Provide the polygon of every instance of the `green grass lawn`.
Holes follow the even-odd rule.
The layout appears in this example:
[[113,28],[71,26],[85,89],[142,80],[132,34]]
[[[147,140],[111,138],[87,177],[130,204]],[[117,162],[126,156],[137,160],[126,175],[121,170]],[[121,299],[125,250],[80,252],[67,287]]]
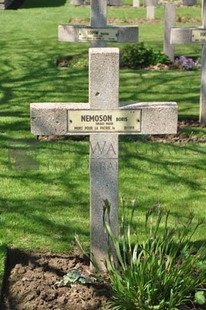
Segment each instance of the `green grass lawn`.
[[[89,20],[89,7],[73,8],[66,1],[27,0],[21,9],[0,11],[0,109],[0,257],[0,278],[3,271],[3,262],[7,246],[43,251],[66,252],[71,250],[74,243],[74,234],[78,233],[88,249],[89,243],[89,170],[88,166],[89,150],[88,141],[64,141],[35,143],[36,139],[30,132],[30,117],[29,106],[31,102],[88,102],[88,69],[57,68],[56,63],[57,57],[79,55],[88,51],[89,43],[73,44],[57,42],[57,29],[59,24],[66,23],[72,18]],[[120,138],[119,180],[120,196],[124,194],[128,202],[134,197],[138,200],[135,220],[140,222],[139,237],[143,237],[143,222],[145,211],[159,202],[165,207],[171,210],[174,225],[180,218],[185,218],[190,211],[194,211],[197,217],[205,216],[206,186],[206,144],[173,144],[151,143],[143,139],[134,140]],[[200,72],[129,70],[125,69],[120,71],[120,101],[127,102],[150,101],[177,101],[179,109],[179,118],[198,118],[199,104]],[[157,50],[162,50],[163,42],[163,24],[139,24],[140,40]],[[108,18],[119,18],[124,24],[127,19],[146,18],[146,8],[137,9],[130,8],[108,8]],[[200,46],[178,46],[175,51],[177,55],[200,56],[201,52]],[[193,8],[178,8],[176,14],[197,18],[197,26],[200,25],[201,10],[198,6]],[[205,240],[205,228],[194,235],[194,241],[201,242]],[[157,19],[163,19],[163,8],[157,8]],[[193,134],[206,135],[206,128],[202,128]],[[26,166],[26,160],[28,160],[27,170],[23,170]],[[29,147],[29,152],[25,151],[25,147]]]

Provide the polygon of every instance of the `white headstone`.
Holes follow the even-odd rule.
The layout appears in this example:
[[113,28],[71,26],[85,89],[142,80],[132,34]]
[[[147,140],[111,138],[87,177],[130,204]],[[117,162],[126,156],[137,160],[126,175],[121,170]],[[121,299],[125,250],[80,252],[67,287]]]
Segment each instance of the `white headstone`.
[[174,46],[170,43],[171,39],[171,30],[174,26],[175,28],[176,20],[176,6],[183,5],[191,6],[196,4],[196,0],[159,0],[157,4],[161,4],[165,5],[164,28],[164,45],[163,52],[169,57],[171,61],[174,61]]
[[175,27],[176,19],[176,7],[172,4],[166,4],[165,7],[165,19],[164,38],[164,53],[168,56],[171,61],[174,61],[174,46],[170,44],[170,40],[171,30],[172,27]]
[[84,4],[84,0],[71,0],[70,3],[70,4],[75,6],[79,6]]
[[133,0],[133,7],[140,7],[140,3],[139,0]]
[[118,135],[123,134],[175,134],[177,130],[177,105],[173,102],[152,102],[128,104],[123,105],[119,104],[119,49],[115,48],[91,48],[89,51],[89,103],[35,103],[31,104],[31,130],[34,135],[90,135],[90,254],[95,257],[100,268],[104,269],[103,261],[107,258],[107,240],[102,221],[103,207],[103,200],[107,199],[111,205],[111,223],[113,232],[116,235],[118,231]]
[[149,20],[151,20],[155,19],[155,7],[157,4],[157,0],[145,0],[145,5],[147,10],[147,14],[146,18]]
[[107,0],[91,0],[90,26],[74,25],[59,25],[59,33],[58,31],[60,41],[69,42],[91,42],[92,47],[104,47],[106,44],[106,42],[114,42],[118,43],[129,42],[138,42],[138,26],[115,26],[115,27],[107,25]]

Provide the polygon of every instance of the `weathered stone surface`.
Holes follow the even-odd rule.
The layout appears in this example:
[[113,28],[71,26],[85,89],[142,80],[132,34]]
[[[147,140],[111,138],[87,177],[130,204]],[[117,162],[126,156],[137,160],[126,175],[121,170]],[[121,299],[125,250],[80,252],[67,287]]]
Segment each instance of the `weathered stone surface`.
[[[141,131],[137,134],[172,134],[176,133],[177,127],[177,104],[172,102],[156,103],[158,102],[146,103],[125,104],[119,105],[119,48],[91,48],[89,51],[89,103],[35,103],[31,104],[31,129],[33,134],[38,135],[66,135],[71,134],[68,130],[68,110],[106,110],[123,109],[141,110]],[[90,133],[90,249],[91,255],[94,255],[97,262],[102,269],[104,269],[104,262],[107,257],[107,237],[104,230],[102,221],[104,200],[108,200],[111,206],[110,215],[111,226],[114,234],[118,234],[118,136],[119,132],[107,133]],[[77,133],[85,135],[85,132]]]
[[121,6],[122,4],[122,0],[109,0],[108,3],[110,6]]
[[89,59],[89,98],[91,109],[107,109],[118,108],[119,99],[119,48],[95,48],[91,49],[90,48]]
[[176,16],[176,10],[175,6],[171,4],[167,4],[166,6],[165,4],[165,19],[164,38],[164,54],[165,54],[169,57],[171,61],[174,61],[174,46],[170,43],[171,39],[170,40],[171,34],[171,30],[174,26],[175,28]]
[[192,6],[197,4],[197,0],[183,0],[183,5],[186,6]]
[[187,27],[189,28],[172,28],[171,31],[170,43],[173,44],[192,44],[192,30],[196,29],[198,28],[191,28]]
[[71,0],[70,3],[70,4],[75,6],[79,6],[84,4],[84,0]]
[[142,102],[134,104],[123,106],[122,108],[125,109],[139,109],[142,111],[141,122],[141,132],[138,134],[176,134],[177,130],[177,119],[178,111],[176,102],[147,102],[141,103]]
[[155,7],[153,6],[147,6],[147,18],[148,20],[152,20],[155,19]]
[[[74,110],[79,109],[83,110],[89,109],[90,105],[85,103],[55,103],[32,103],[31,106],[31,130],[33,134],[38,135],[72,135],[75,133],[69,133],[67,130],[67,124],[68,120],[67,113],[68,110]],[[137,103],[126,105],[124,103],[121,109],[140,109],[142,114],[141,121],[141,130],[138,134],[175,134],[177,130],[177,104],[174,102],[164,102],[160,103],[156,102],[146,102],[144,103]],[[109,109],[112,105],[112,101],[108,100],[105,100]],[[84,131],[77,134],[85,135]],[[103,103],[99,109],[104,108]],[[92,136],[96,133],[91,133]],[[121,132],[120,134],[125,134]]]
[[157,4],[157,0],[145,0],[144,3],[144,4],[146,7],[147,8],[146,13],[146,17],[148,20],[152,20],[155,19],[155,7]]
[[[110,215],[112,230],[115,236],[118,234],[118,134],[106,135],[108,134],[95,134],[90,136],[90,144],[93,148],[90,147],[90,208],[91,212],[90,216],[91,222],[90,231],[91,241],[90,252],[95,254],[98,258],[99,265],[104,269],[104,262],[107,258],[107,237],[102,223],[103,211],[103,200],[108,200],[111,205]],[[119,48],[91,48],[89,52],[89,100],[91,109],[111,109],[118,108],[119,102]],[[96,148],[99,144],[100,148]]]
[[133,0],[133,7],[140,7],[140,1],[138,0]]
[[[79,29],[93,29],[89,26],[69,25],[59,25],[59,29],[58,34],[59,41],[66,42],[81,42],[79,38]],[[118,34],[117,43],[130,42],[137,42],[138,40],[138,27],[136,26],[114,26],[116,27],[109,26],[105,26],[104,29],[114,29],[118,30]],[[94,27],[98,29],[98,26]]]
[[30,105],[31,127],[31,132],[35,135],[67,135],[67,109],[89,109],[89,104],[83,103],[33,103]]
[[[170,4],[176,6],[174,7],[181,6],[192,6],[197,4],[197,1],[195,0],[157,0],[157,4],[160,5],[165,5]],[[149,0],[151,1],[153,0]]]
[[149,7],[147,6],[152,6],[152,7],[157,5],[157,0],[145,0],[144,2],[144,6]]

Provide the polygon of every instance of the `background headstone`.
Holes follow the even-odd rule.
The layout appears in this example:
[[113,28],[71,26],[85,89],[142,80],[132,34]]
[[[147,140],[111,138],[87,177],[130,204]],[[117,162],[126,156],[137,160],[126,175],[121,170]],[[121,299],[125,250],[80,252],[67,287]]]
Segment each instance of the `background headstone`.
[[[90,9],[90,26],[74,25],[59,25],[59,29],[58,34],[60,41],[69,42],[90,42],[92,47],[104,47],[106,44],[106,42],[115,42],[119,43],[130,42],[138,42],[138,26],[107,26],[107,0],[91,0]],[[93,39],[92,36],[93,31],[97,33],[97,35],[93,35]],[[104,32],[104,36],[100,34]],[[112,34],[113,31],[116,34]],[[83,32],[86,35],[82,35]],[[95,41],[95,37],[98,38]],[[105,32],[107,34],[105,37]],[[90,33],[90,35],[87,34]]]
[[171,39],[171,30],[174,26],[175,28],[176,20],[176,6],[182,5],[189,6],[195,5],[197,1],[195,0],[177,0],[171,1],[173,0],[159,0],[157,4],[161,4],[165,5],[164,24],[164,43],[163,52],[168,56],[171,61],[174,61],[174,46],[170,43]]
[[140,1],[138,0],[133,0],[133,7],[140,7]]
[[149,20],[151,20],[155,19],[155,7],[157,4],[157,0],[145,0],[144,3],[144,4],[146,7],[146,18]]
[[71,5],[75,6],[79,6],[84,4],[84,0],[71,0],[70,3]]
[[[200,123],[205,124],[206,124],[206,42],[205,38],[206,34],[206,0],[203,0],[202,5],[202,27],[196,28],[172,28],[171,31],[171,39],[170,43],[175,45],[176,44],[201,44],[202,46],[201,72],[201,76],[200,97],[200,108],[199,119]],[[197,34],[199,34],[198,38],[196,39],[195,39]]]

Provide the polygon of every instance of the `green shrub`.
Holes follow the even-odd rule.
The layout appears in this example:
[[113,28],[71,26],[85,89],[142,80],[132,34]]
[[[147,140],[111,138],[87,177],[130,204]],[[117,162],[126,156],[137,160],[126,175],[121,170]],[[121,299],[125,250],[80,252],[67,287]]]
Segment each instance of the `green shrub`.
[[60,68],[70,67],[71,68],[79,69],[88,68],[88,54],[80,54],[82,55],[74,56],[67,56],[63,57],[63,56],[58,57],[56,61],[56,65]]
[[178,225],[174,228],[169,227],[168,223],[170,212],[163,211],[162,207],[157,207],[149,210],[146,215],[145,227],[146,231],[146,239],[143,243],[138,240],[138,225],[134,234],[132,234],[132,226],[134,210],[134,202],[133,204],[130,222],[126,227],[125,220],[123,201],[123,215],[119,237],[114,237],[108,220],[110,204],[105,200],[104,211],[104,226],[108,235],[108,259],[105,264],[110,277],[112,290],[112,298],[111,303],[112,309],[119,310],[131,310],[135,309],[144,310],[157,309],[161,310],[178,309],[179,306],[195,300],[195,295],[199,291],[199,300],[204,301],[203,294],[206,283],[205,247],[195,251],[191,244],[191,239],[196,230],[205,221],[199,220],[194,226],[193,219],[193,214],[189,215],[187,221],[181,227]]
[[124,46],[124,47],[121,51],[120,65],[123,67],[127,67],[133,69],[139,69],[147,67],[151,65],[155,65],[160,63],[163,64],[169,64],[170,62],[169,58],[164,53],[163,55],[160,51],[156,52],[151,48],[145,47],[143,42],[136,44],[131,44]]

